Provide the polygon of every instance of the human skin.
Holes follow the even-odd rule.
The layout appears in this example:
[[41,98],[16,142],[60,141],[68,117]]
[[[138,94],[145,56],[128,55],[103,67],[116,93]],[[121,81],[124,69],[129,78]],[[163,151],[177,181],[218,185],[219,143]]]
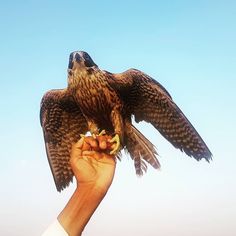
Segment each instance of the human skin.
[[83,137],[72,147],[70,163],[77,182],[77,187],[69,201],[58,217],[58,220],[65,230],[70,236],[77,236],[81,235],[84,228],[100,203],[106,194],[112,182],[115,171],[116,163],[114,155],[110,155],[111,146],[108,140],[112,138],[106,135],[94,137]]

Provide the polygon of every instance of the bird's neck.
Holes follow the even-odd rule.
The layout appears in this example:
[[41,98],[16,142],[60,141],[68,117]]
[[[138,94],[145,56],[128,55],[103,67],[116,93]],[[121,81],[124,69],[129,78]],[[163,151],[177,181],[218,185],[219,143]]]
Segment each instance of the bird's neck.
[[91,82],[91,83],[96,80],[97,80],[97,75],[99,71],[98,70],[90,69],[92,70],[88,69],[84,70],[78,69],[79,70],[75,70],[71,73],[72,74],[68,73],[68,89],[71,90],[75,90],[79,88],[84,87],[84,83],[87,81]]

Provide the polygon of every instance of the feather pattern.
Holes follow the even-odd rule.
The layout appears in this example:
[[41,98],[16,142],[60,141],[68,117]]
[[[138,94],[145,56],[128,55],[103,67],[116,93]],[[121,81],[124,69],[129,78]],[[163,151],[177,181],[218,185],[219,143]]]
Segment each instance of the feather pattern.
[[148,163],[154,167],[156,169],[160,168],[160,164],[157,158],[156,157],[157,153],[153,144],[142,135],[131,123],[126,121],[125,124],[125,130],[126,144],[125,149],[127,150],[131,157],[134,161],[136,172],[137,175],[142,175],[147,170],[147,166],[146,163]]
[[80,134],[88,131],[87,123],[79,108],[72,97],[68,94],[66,90],[51,90],[46,93],[43,98],[41,103],[40,118],[41,124],[43,129],[46,149],[48,159],[54,179],[58,191],[63,190],[72,181],[73,175],[69,162],[70,157],[70,153],[72,144],[76,142],[80,138]]
[[211,159],[212,155],[204,141],[177,105],[176,105],[168,91],[159,83],[149,76],[140,71],[135,69],[131,69],[119,74],[115,74],[105,71],[100,70],[91,58],[86,52],[72,52],[69,59],[68,74],[68,85],[67,89],[52,90],[46,93],[43,98],[41,104],[40,119],[44,134],[46,148],[48,159],[58,192],[63,189],[72,181],[73,175],[69,162],[72,144],[80,138],[80,134],[89,131],[93,134],[97,134],[104,128],[109,135],[117,134],[120,139],[123,148],[127,150],[134,162],[137,175],[142,175],[147,169],[147,163],[157,169],[161,167],[156,155],[158,155],[154,146],[146,137],[132,125],[132,117],[134,117],[136,122],[145,121],[152,124],[172,145],[197,160],[204,158],[208,161]]
[[197,160],[204,158],[208,161],[211,159],[212,155],[210,151],[205,143],[193,126],[188,120],[178,106],[175,104],[170,95],[165,88],[152,78],[140,71],[133,69],[131,69],[121,74],[114,74],[114,79],[110,81],[113,87],[118,90],[125,102],[127,108],[132,115],[134,115],[136,122],[145,121],[152,124],[173,146],[183,151],[188,155],[193,157]]

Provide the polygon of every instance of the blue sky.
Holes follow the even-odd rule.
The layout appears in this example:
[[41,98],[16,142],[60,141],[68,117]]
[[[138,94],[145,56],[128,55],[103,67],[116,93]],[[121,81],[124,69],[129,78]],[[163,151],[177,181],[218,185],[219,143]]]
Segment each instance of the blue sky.
[[236,64],[236,1],[116,1],[44,1],[29,0],[25,1],[6,1],[0,3],[0,25],[1,29],[0,58],[0,77],[1,82],[0,105],[1,109],[0,124],[1,159],[0,180],[2,188],[0,200],[0,235],[39,235],[49,223],[53,221],[61,210],[72,193],[75,185],[60,194],[56,192],[46,157],[42,133],[39,121],[39,106],[42,95],[49,89],[66,87],[66,71],[69,53],[75,50],[83,50],[88,52],[100,68],[113,72],[121,72],[131,67],[139,69],[150,75],[164,85],[209,146],[214,156],[210,165],[204,161],[197,162],[175,149],[150,126],[142,123],[137,126],[156,146],[160,155],[162,170],[158,172],[149,168],[148,173],[140,179],[135,176],[132,161],[124,156],[122,162],[118,163],[115,179],[109,192],[87,227],[84,235],[146,235],[150,236],[191,235],[223,235],[230,236],[236,234],[235,220],[236,216],[236,189],[235,183],[236,175],[235,140]]

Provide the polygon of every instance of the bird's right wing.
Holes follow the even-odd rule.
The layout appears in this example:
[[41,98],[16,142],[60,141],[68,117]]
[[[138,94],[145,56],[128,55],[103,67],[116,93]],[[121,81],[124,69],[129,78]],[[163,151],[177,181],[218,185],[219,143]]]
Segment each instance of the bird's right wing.
[[87,123],[77,104],[76,104],[74,100],[64,89],[58,90],[60,89],[48,91],[43,97],[41,103],[40,116],[40,120],[44,135],[46,150],[48,159],[57,189],[59,191],[63,190],[72,181],[73,175],[69,162],[72,144],[76,142],[80,138],[80,134],[88,131]]
[[183,151],[188,155],[193,157],[197,160],[204,158],[208,161],[210,160],[212,155],[206,144],[192,125],[177,105],[175,104],[167,90],[159,83],[144,73],[135,69],[131,69],[121,74],[112,74],[110,77],[109,83],[120,95],[125,104],[127,111],[135,117],[135,121],[145,121],[150,123],[175,147]]

